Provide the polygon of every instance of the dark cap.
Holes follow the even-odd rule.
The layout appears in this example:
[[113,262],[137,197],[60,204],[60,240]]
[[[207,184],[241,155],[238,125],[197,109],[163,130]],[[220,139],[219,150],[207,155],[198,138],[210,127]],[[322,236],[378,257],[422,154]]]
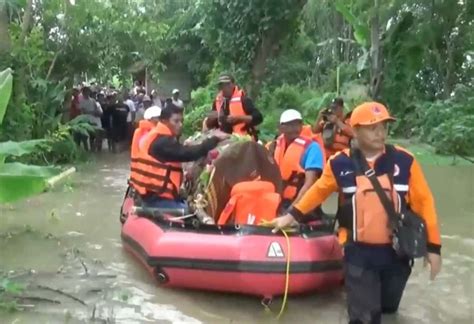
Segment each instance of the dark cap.
[[227,73],[221,73],[218,79],[218,84],[227,83],[232,83],[234,82],[234,78],[231,74]]

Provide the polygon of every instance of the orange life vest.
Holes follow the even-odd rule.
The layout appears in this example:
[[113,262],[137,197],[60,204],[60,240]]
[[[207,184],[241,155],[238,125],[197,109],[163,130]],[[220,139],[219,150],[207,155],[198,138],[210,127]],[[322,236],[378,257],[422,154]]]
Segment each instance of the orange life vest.
[[157,160],[148,153],[153,142],[158,138],[164,136],[173,136],[173,134],[167,126],[159,122],[156,127],[147,134],[143,143],[143,147],[139,150],[139,154],[137,158],[132,158],[131,165],[131,176],[130,183],[140,195],[144,195],[148,193],[153,193],[160,197],[167,199],[177,199],[179,195],[179,189],[181,185],[183,174],[182,166],[180,162],[165,162]]
[[[337,182],[340,186],[339,205],[338,211],[336,216],[339,223],[339,238],[341,243],[347,242],[348,240],[370,244],[390,244],[392,233],[389,227],[389,218],[376,192],[367,176],[358,171],[353,162],[349,150],[345,150],[340,154],[329,160]],[[389,198],[393,202],[396,212],[403,210],[403,200],[401,196],[407,189],[407,184],[408,178],[402,179],[398,174],[396,177],[390,176],[392,153],[387,153],[377,165],[378,172],[382,172],[377,177],[379,182]]]
[[141,120],[138,125],[138,127],[134,132],[132,140],[131,151],[131,158],[134,159],[138,158],[140,149],[139,145],[141,140],[155,127],[154,123],[148,120]]
[[274,158],[280,169],[280,171],[284,185],[283,194],[283,198],[289,200],[294,200],[296,197],[298,192],[304,183],[305,175],[305,170],[301,167],[300,162],[305,151],[312,141],[308,138],[300,136],[287,146],[287,145],[284,135],[280,135],[276,141],[275,150],[273,154]]
[[324,144],[322,138],[320,134],[314,134],[312,130],[310,125],[304,125],[302,129],[301,136],[305,137],[310,138],[314,141],[318,143],[321,149],[323,156],[323,162],[325,165],[326,161],[326,151],[324,148]]
[[[240,90],[236,85],[229,103],[229,116],[245,116],[246,114],[243,107],[242,101],[243,95],[244,97],[244,92]],[[219,116],[223,113],[223,108],[226,100],[223,95],[222,91],[220,91],[215,99],[215,105],[217,112]],[[232,126],[233,132],[235,134],[243,135],[247,135],[248,131],[245,123],[240,123]]]
[[[350,142],[352,137],[348,136],[333,124],[325,123],[323,130],[321,134],[321,141],[322,141],[326,152],[326,156],[329,157],[340,151],[350,148]],[[329,132],[331,138],[328,143],[324,141],[325,132]],[[327,128],[329,124],[333,128]]]
[[[353,241],[371,244],[386,244],[391,243],[391,231],[388,225],[389,223],[388,216],[369,179],[364,175],[356,176],[356,191],[352,199],[353,215],[353,223],[355,227],[353,231]],[[397,211],[401,210],[400,209],[399,195],[395,191],[387,174],[378,177],[379,182],[389,198],[392,200]]]
[[231,223],[236,224],[259,225],[264,221],[271,221],[276,217],[281,198],[279,194],[275,192],[275,187],[272,182],[256,180],[258,181],[247,181],[238,183],[234,185],[231,191],[231,196],[226,206],[219,216],[218,225],[225,225]]

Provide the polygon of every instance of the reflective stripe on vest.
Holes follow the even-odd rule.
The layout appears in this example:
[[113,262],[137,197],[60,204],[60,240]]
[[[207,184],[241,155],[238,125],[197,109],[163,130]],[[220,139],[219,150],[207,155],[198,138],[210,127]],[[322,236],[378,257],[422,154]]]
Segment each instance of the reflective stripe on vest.
[[280,169],[280,171],[284,185],[283,198],[289,200],[294,200],[296,197],[298,192],[304,183],[305,171],[301,166],[300,162],[305,151],[309,144],[311,144],[311,140],[304,137],[299,137],[289,144],[288,148],[286,148],[286,141],[284,135],[280,135],[276,142],[276,145],[274,153],[274,158]]
[[153,193],[165,199],[174,199],[178,198],[183,174],[182,165],[178,162],[165,162],[157,160],[148,153],[153,142],[158,138],[162,136],[172,136],[173,134],[167,126],[159,122],[156,127],[146,135],[143,145],[143,149],[140,149],[138,157],[132,158],[131,165],[131,177],[130,182],[140,195],[144,195],[148,193]]
[[[236,85],[229,103],[229,116],[246,116],[243,106],[242,102],[242,98],[244,94]],[[222,90],[217,96],[215,100],[215,106],[219,116],[223,112],[223,106],[226,100],[223,95]],[[247,135],[248,133],[245,123],[240,123],[232,126],[233,133],[241,135]]]

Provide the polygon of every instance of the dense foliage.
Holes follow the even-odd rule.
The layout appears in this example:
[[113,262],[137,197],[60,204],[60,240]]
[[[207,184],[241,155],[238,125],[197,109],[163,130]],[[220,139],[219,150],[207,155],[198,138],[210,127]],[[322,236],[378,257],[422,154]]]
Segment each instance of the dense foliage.
[[[28,140],[30,141],[15,142],[11,141],[5,142],[0,142],[0,203],[11,202],[44,191],[46,187],[46,180],[59,172],[59,170],[52,167],[44,167],[24,164],[10,161],[11,157],[19,157],[23,155],[32,153],[36,147],[46,143],[46,140]],[[2,124],[9,99],[11,95],[13,79],[10,68],[0,72],[0,126]]]
[[[187,131],[198,129],[215,93],[215,78],[224,70],[234,73],[239,83],[255,100],[266,117],[261,129],[264,138],[272,137],[280,111],[287,108],[297,108],[303,111],[308,122],[312,122],[321,108],[336,95],[344,96],[348,110],[363,100],[371,98],[385,102],[400,121],[393,130],[397,136],[415,136],[434,145],[440,152],[473,155],[472,138],[472,113],[473,83],[474,5],[473,1],[431,0],[356,0],[352,1],[306,0],[223,1],[219,0],[158,0],[76,1],[7,0],[0,2],[0,67],[15,66],[15,86],[13,99],[0,132],[0,139],[60,138],[67,127],[61,119],[70,97],[68,92],[72,85],[86,76],[107,83],[114,79],[125,85],[130,85],[132,71],[145,66],[156,79],[167,66],[174,64],[183,65],[191,72],[193,88],[203,88],[194,92],[186,122]],[[48,150],[54,153],[45,160],[55,162],[55,153],[68,157],[74,146],[71,142]]]

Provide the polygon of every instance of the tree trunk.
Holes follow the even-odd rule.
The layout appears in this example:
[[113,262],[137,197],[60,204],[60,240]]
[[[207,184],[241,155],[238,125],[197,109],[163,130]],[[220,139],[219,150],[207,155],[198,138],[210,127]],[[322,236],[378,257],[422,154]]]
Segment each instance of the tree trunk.
[[383,77],[383,56],[381,44],[380,39],[380,16],[379,18],[380,11],[379,0],[374,0],[374,8],[373,15],[371,19],[371,46],[370,50],[371,64],[371,78],[370,91],[372,99],[376,99],[379,97],[381,89]]
[[276,56],[280,49],[278,42],[279,39],[278,34],[276,31],[268,33],[263,37],[262,41],[256,53],[255,58],[252,65],[251,75],[252,79],[248,91],[250,95],[254,99],[258,97],[266,71],[266,65],[268,60]]
[[28,0],[26,5],[25,10],[22,21],[21,29],[22,29],[19,39],[20,44],[23,46],[26,38],[28,35],[32,26],[33,18],[33,0]]
[[[266,31],[257,49],[255,57],[252,64],[251,75],[252,79],[248,88],[248,92],[252,98],[257,98],[259,94],[266,71],[268,60],[277,56],[281,48],[280,43],[288,34],[290,32],[286,26],[276,26]],[[299,12],[302,10],[307,1],[305,0],[295,1],[294,6],[298,8]]]
[[0,0],[0,55],[6,54],[10,53],[11,47],[11,40],[9,34],[8,27],[9,23],[9,19],[6,8],[6,2]]
[[[25,66],[21,65],[16,71],[17,77],[14,84],[14,96],[15,103],[17,108],[21,108],[23,104],[24,100],[26,96],[25,91],[26,76],[25,75]],[[22,21],[21,29],[22,31],[19,37],[18,42],[20,47],[25,47],[26,39],[29,33],[32,26],[33,18],[33,0],[28,0],[25,9]]]

